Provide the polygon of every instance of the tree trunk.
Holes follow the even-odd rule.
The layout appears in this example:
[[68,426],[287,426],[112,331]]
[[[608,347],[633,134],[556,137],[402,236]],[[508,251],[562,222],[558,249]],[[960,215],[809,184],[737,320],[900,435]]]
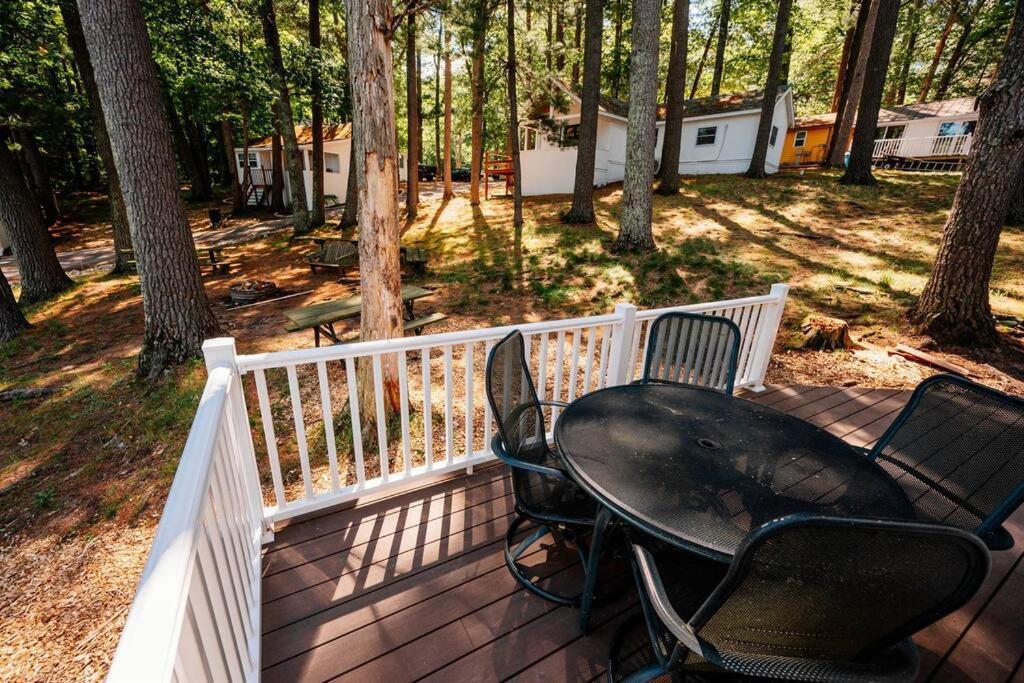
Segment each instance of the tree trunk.
[[981,5],[981,0],[973,8],[969,6],[965,8],[962,19],[962,30],[954,46],[946,65],[940,78],[935,97],[936,100],[944,100],[947,96],[948,90],[964,56],[965,48],[971,36],[975,14]]
[[417,216],[419,199],[419,184],[418,173],[420,154],[421,135],[417,75],[416,34],[415,13],[410,13],[407,19],[406,39],[406,88],[407,126],[407,145],[406,164],[407,168],[406,195],[406,210],[408,219],[413,219]]
[[12,339],[23,330],[29,328],[29,323],[20,309],[15,299],[10,285],[5,275],[0,271],[0,342],[5,342]]
[[[359,163],[358,181],[360,282],[362,293],[361,336],[363,340],[371,340],[402,337],[403,329],[399,251],[398,192],[398,168],[390,28],[393,20],[391,0],[346,0],[349,45],[360,47],[349,51],[356,136],[355,141]],[[381,389],[386,407],[393,411],[400,409],[397,363],[393,355],[383,356]],[[374,386],[371,363],[365,362],[360,365],[360,406],[369,408],[372,404]],[[376,414],[374,410],[363,410],[364,419]]]
[[59,220],[61,216],[60,211],[45,162],[32,131],[16,127],[13,131],[15,140],[22,148],[34,188],[37,200],[42,212],[42,218],[46,226],[51,225]]
[[444,103],[443,142],[444,169],[443,174],[443,199],[447,200],[454,197],[452,181],[452,119],[453,115],[452,104],[452,77],[451,54],[451,32],[446,30],[444,38]]
[[689,0],[674,0],[670,52],[666,82],[666,107],[665,130],[657,192],[663,195],[671,195],[677,193],[679,188],[679,167],[685,98],[685,82],[687,59],[689,24]]
[[848,69],[851,56],[856,44],[856,31],[859,15],[858,9],[860,0],[853,0],[850,5],[850,10],[847,20],[847,26],[836,77],[830,111],[838,112],[844,88],[846,86]]
[[898,16],[900,0],[877,0],[877,15],[857,113],[856,125],[848,166],[840,182],[844,184],[871,185],[876,183],[871,170],[875,136]]
[[963,176],[957,188],[930,277],[910,316],[925,332],[941,342],[969,345],[995,343],[997,338],[989,302],[989,284],[1000,233],[1007,214],[1012,188],[1024,165],[1024,0],[1018,0],[1004,55],[995,79],[979,99],[980,116]]
[[599,101],[601,86],[601,53],[603,37],[603,0],[586,0],[585,37],[582,80],[581,111],[572,207],[561,219],[567,223],[595,223],[595,214],[593,200]]
[[582,32],[584,8],[582,0],[577,0],[574,9],[574,54],[571,77],[571,84],[575,88],[580,86],[581,70],[582,57],[580,53],[582,42]]
[[922,0],[915,0],[908,11],[907,29],[908,33],[903,45],[903,49],[897,81],[890,90],[892,96],[887,98],[887,102],[891,105],[901,105],[905,103],[909,75],[920,30],[920,16],[922,4]]
[[692,100],[696,95],[709,52],[711,44],[714,38],[718,24],[718,18],[716,15],[710,26],[709,33],[704,45],[701,56],[699,60],[695,72],[689,96]]
[[945,46],[954,26],[959,12],[960,0],[949,0],[950,4],[946,22],[938,38],[933,56],[924,77],[918,97],[918,103],[926,102],[936,73],[944,52]]
[[722,0],[721,9],[719,15],[719,20],[718,37],[712,83],[711,88],[711,97],[719,96],[724,67],[725,50],[727,41],[730,20],[731,0]]
[[280,132],[281,128],[278,112],[278,106],[276,102],[271,105],[274,131],[272,136],[271,153],[271,188],[270,209],[276,213],[283,213],[285,209],[284,202],[284,161],[282,140]]
[[246,209],[246,204],[244,194],[238,177],[237,166],[234,159],[234,145],[232,125],[229,120],[225,119],[221,121],[221,132],[222,144],[229,153],[228,176],[232,202],[232,215],[238,215],[243,213]]
[[558,78],[563,78],[565,67],[565,30],[564,11],[562,3],[558,3],[556,7],[555,41],[557,48],[555,66]]
[[447,162],[441,158],[441,101],[440,97],[441,75],[441,42],[443,30],[443,24],[439,19],[438,40],[434,56],[434,92],[432,116],[434,125],[434,148],[435,182],[438,175],[443,177],[444,167]]
[[471,155],[470,204],[475,206],[480,204],[480,180],[483,150],[484,78],[484,54],[487,23],[486,1],[476,0],[476,14],[473,19],[471,67],[472,94],[471,109]]
[[879,5],[882,0],[862,0],[860,14],[858,18],[860,38],[856,43],[855,52],[851,54],[851,62],[852,72],[848,73],[849,87],[845,88],[833,131],[826,165],[833,168],[845,168],[845,157],[861,97],[870,54],[873,50],[873,42]]
[[553,18],[550,3],[549,1],[546,8],[546,48],[545,52],[546,66],[547,70],[551,71],[553,64],[552,56],[553,30]]
[[1020,226],[1024,225],[1024,165],[1022,165],[1017,174],[1015,182],[1011,190],[1009,209],[1007,214],[1006,225],[1016,226]]
[[325,224],[324,169],[324,148],[323,131],[324,127],[323,106],[323,87],[321,71],[322,64],[320,18],[320,0],[309,0],[309,39],[312,57],[310,89],[311,107],[312,140],[311,149],[312,160],[310,165],[311,179],[312,206],[309,216],[310,228],[316,228]]
[[353,227],[358,224],[358,178],[360,173],[358,169],[355,139],[356,134],[354,120],[352,126],[352,138],[350,142],[350,154],[348,170],[348,176],[346,182],[346,195],[344,208],[339,227],[343,229]]
[[193,159],[198,172],[201,189],[199,196],[205,200],[213,197],[212,184],[207,153],[208,147],[206,135],[203,126],[195,122],[195,112],[190,98],[185,98],[184,103],[184,123],[189,151]]
[[656,114],[658,87],[658,58],[659,36],[657,31],[649,30],[653,26],[660,26],[660,0],[633,0],[632,50],[630,65],[630,81],[625,173],[620,214],[619,232],[614,247],[617,251],[649,251],[655,249],[652,228],[652,183],[655,168]]
[[7,146],[6,133],[0,129],[0,225],[6,233],[10,241],[21,279],[20,303],[26,305],[45,300],[69,288],[74,284],[63,270],[56,256],[49,233],[38,204],[34,201],[23,179],[22,175]]
[[170,91],[163,89],[163,103],[169,128],[177,155],[177,157],[184,169],[189,181],[191,199],[198,201],[205,201],[210,197],[206,192],[194,157],[177,110],[174,105]]
[[309,208],[306,195],[304,179],[302,151],[298,146],[293,119],[291,100],[283,62],[273,0],[260,0],[260,16],[263,27],[264,38],[268,52],[268,68],[270,79],[278,94],[277,111],[288,171],[291,212],[293,219],[293,235],[299,236],[307,233],[311,230]]
[[159,83],[141,6],[137,0],[79,0],[79,7],[116,165],[121,180],[140,279],[145,323],[145,332],[139,359],[139,374],[152,380],[161,376],[165,367],[199,355],[203,340],[219,332],[219,324],[209,304],[202,283],[194,246],[177,181],[173,149],[161,111]]
[[612,96],[617,98],[620,97],[620,91],[622,76],[622,39],[623,23],[625,11],[624,8],[626,0],[617,0],[616,4],[613,49],[613,69],[610,87]]
[[[792,7],[792,0],[780,0],[770,57],[758,129],[750,165],[746,175],[751,178],[758,179],[766,177],[765,165],[775,109],[778,90],[784,67],[784,62],[789,30],[789,18]],[[782,140],[777,139],[775,144],[782,144]]]
[[515,9],[514,0],[507,0],[507,44],[508,56],[507,79],[509,129],[510,133],[510,151],[513,173],[513,204],[514,208],[513,223],[516,234],[514,242],[516,246],[516,263],[521,262],[521,255],[518,250],[522,240],[522,230],[523,218],[522,207],[521,174],[518,128],[517,95],[517,71],[515,29]]
[[93,129],[97,150],[107,179],[115,257],[113,273],[119,274],[133,270],[129,251],[132,247],[130,231],[119,179],[115,166],[104,116],[96,86],[95,77],[82,30],[80,18],[75,0],[61,0],[60,5],[61,14],[67,30],[68,42],[87,96],[92,114]]

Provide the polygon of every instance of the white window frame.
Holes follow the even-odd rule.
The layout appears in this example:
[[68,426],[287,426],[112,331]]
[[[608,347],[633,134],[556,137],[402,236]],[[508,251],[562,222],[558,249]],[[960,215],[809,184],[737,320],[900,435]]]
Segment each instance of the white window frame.
[[[249,168],[258,168],[258,163],[257,156],[256,152],[248,152],[249,160]],[[245,168],[245,165],[242,152],[236,153],[236,158],[237,164],[239,168]]]
[[[697,127],[695,145],[698,146],[714,146],[717,142],[717,125],[711,126]],[[711,139],[708,142],[706,139],[709,134]],[[702,137],[706,138],[704,142],[700,141]]]
[[793,144],[794,148],[802,148],[806,145],[807,131],[803,130],[799,131],[795,131],[794,140]]
[[770,131],[769,142],[769,146],[773,148],[776,146],[779,132],[779,127],[773,124]]

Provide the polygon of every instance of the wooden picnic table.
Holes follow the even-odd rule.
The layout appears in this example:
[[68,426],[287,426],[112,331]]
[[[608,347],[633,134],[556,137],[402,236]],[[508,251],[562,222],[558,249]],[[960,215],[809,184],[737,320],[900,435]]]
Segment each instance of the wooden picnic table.
[[[286,310],[284,314],[288,319],[285,329],[290,332],[313,329],[316,347],[320,346],[320,338],[321,334],[335,343],[339,343],[340,339],[334,329],[334,323],[361,315],[362,298],[360,294],[340,299]],[[411,285],[403,285],[401,289],[406,330],[412,329],[418,334],[422,328],[446,318],[443,314],[434,313],[420,318],[414,317],[413,306],[414,301],[432,295],[432,291]]]
[[[209,266],[214,273],[219,272],[228,273],[233,264],[223,259],[225,247],[217,245],[195,245],[195,249],[197,257],[201,266]],[[128,263],[134,267],[136,265],[134,249],[119,249],[119,253],[127,255]]]

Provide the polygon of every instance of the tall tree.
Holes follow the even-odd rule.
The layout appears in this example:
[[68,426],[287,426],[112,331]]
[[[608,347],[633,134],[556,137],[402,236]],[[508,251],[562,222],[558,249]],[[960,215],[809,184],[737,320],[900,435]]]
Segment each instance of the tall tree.
[[656,139],[656,116],[658,85],[658,32],[649,29],[653,26],[660,26],[660,0],[633,0],[632,50],[630,64],[630,88],[624,185],[620,213],[619,231],[614,246],[618,251],[649,251],[655,249],[652,227],[652,184],[655,164],[654,155]]
[[[758,179],[766,177],[765,165],[780,81],[783,75],[792,0],[780,0],[770,56],[768,73],[764,90],[761,112],[751,162],[747,172],[747,177]],[[781,144],[782,140],[777,140],[775,144]]]
[[421,137],[417,67],[416,36],[415,14],[410,13],[407,18],[406,43],[406,95],[407,117],[407,155],[406,207],[408,219],[413,219],[417,216],[419,200],[419,168]]
[[47,166],[37,142],[35,135],[31,130],[19,127],[12,130],[16,142],[20,145],[32,182],[32,188],[42,212],[42,218],[46,225],[51,225],[60,219],[61,215]]
[[906,94],[911,65],[913,61],[921,26],[921,15],[923,0],[913,0],[913,3],[909,5],[906,13],[905,30],[901,47],[899,67],[896,79],[891,83],[886,95],[885,102],[890,105],[905,104]]
[[843,91],[832,135],[830,139],[826,165],[835,168],[843,168],[845,164],[845,157],[857,112],[868,64],[868,58],[871,51],[880,0],[862,0],[855,35],[855,43],[849,58],[850,63],[847,70],[847,81],[844,85]]
[[724,69],[725,50],[728,36],[730,20],[731,4],[731,0],[722,0],[721,7],[719,14],[719,23],[717,35],[717,42],[711,92],[712,97],[719,95]]
[[358,224],[358,179],[360,172],[357,166],[358,159],[356,152],[355,136],[356,136],[355,124],[353,119],[350,146],[350,154],[346,184],[346,194],[343,214],[338,226],[343,229],[353,227]]
[[434,125],[434,148],[435,178],[439,173],[443,178],[444,166],[447,162],[442,158],[441,151],[441,98],[440,94],[441,76],[442,42],[444,30],[443,22],[438,16],[438,29],[436,47],[433,54],[434,70],[433,83],[434,87],[432,116]]
[[979,99],[980,115],[964,173],[956,191],[931,274],[917,303],[910,317],[928,334],[939,341],[970,345],[995,343],[998,339],[990,309],[989,286],[996,251],[1016,179],[1024,166],[1024,0],[1016,0],[1016,10],[1002,60],[994,80]]
[[99,156],[107,179],[115,257],[113,273],[123,273],[131,271],[131,237],[120,184],[112,153],[108,134],[93,71],[81,25],[81,21],[75,0],[61,0],[60,9],[67,33],[68,43],[88,100],[92,115],[93,131]]
[[601,50],[603,38],[603,0],[586,0],[585,36],[582,80],[581,109],[572,207],[563,216],[563,221],[569,223],[595,223],[594,201],[593,203],[599,101],[601,88]]
[[1008,212],[1006,222],[1007,225],[1019,226],[1024,225],[1024,165],[1018,171],[1015,183],[1011,186],[1011,193]]
[[[354,141],[358,158],[358,187],[360,282],[362,292],[361,335],[364,340],[402,337],[403,329],[399,252],[398,189],[398,162],[392,65],[392,34],[395,28],[391,0],[346,0],[353,108],[356,135]],[[396,410],[400,407],[397,361],[389,354],[383,360],[381,389],[387,409]],[[373,396],[372,368],[368,362],[360,366],[361,404],[367,405]]]
[[842,94],[847,82],[847,75],[851,52],[855,49],[856,31],[859,14],[858,9],[860,5],[859,0],[851,0],[849,11],[846,21],[846,27],[844,40],[837,71],[837,75],[834,86],[830,111],[835,112],[839,110]]
[[507,20],[507,29],[506,33],[508,57],[507,75],[508,111],[510,142],[510,151],[513,174],[513,225],[517,233],[516,245],[521,244],[521,231],[523,222],[522,203],[522,186],[518,130],[517,71],[515,29],[515,7],[514,0],[507,0],[506,4]]
[[612,96],[617,98],[620,97],[620,90],[623,73],[622,65],[624,60],[622,56],[623,48],[622,36],[625,11],[627,0],[616,0],[614,7],[614,37],[612,54],[613,62],[613,68],[609,86]]
[[555,68],[559,78],[564,77],[565,65],[565,25],[563,4],[560,1],[556,6],[556,14],[555,35],[556,51]]
[[581,53],[583,26],[584,4],[582,0],[578,0],[574,5],[574,52],[571,75],[571,83],[574,88],[580,86],[582,54]]
[[12,339],[23,330],[28,328],[29,324],[14,298],[11,287],[5,275],[0,270],[0,342],[5,342]]
[[293,218],[293,235],[302,235],[311,231],[310,216],[304,184],[302,151],[298,145],[293,118],[291,100],[280,44],[280,39],[273,0],[260,0],[260,16],[265,41],[268,53],[268,71],[278,95],[276,107],[288,172],[291,210]]
[[[234,159],[234,137],[231,121],[225,118],[220,124],[222,145],[229,155],[227,167],[227,174],[232,204],[232,214],[236,215],[246,212],[246,201],[238,175],[238,166]],[[245,157],[247,165],[247,156]]]
[[685,99],[685,86],[689,25],[689,0],[673,0],[673,18],[669,59],[666,83],[666,105],[665,132],[657,192],[663,195],[671,195],[678,192],[679,184],[679,167]]
[[939,65],[942,59],[945,48],[956,22],[960,10],[961,0],[947,0],[949,5],[946,21],[938,37],[932,59],[922,81],[917,101],[921,103],[927,101]]
[[695,97],[703,72],[707,59],[712,41],[713,41],[719,21],[717,14],[710,25],[709,32],[694,74],[689,96],[692,100]]
[[484,117],[484,54],[488,20],[489,0],[473,0],[471,63],[471,153],[470,204],[474,206],[480,204],[480,187],[481,165],[484,143],[483,137]]
[[443,182],[443,199],[450,199],[454,197],[452,182],[452,118],[453,114],[452,99],[451,31],[445,31],[444,38],[444,90],[443,155],[444,159]]
[[273,131],[271,142],[271,176],[270,207],[273,212],[279,213],[284,211],[284,157],[282,139],[280,132],[281,126],[278,115],[278,106],[275,102],[272,106]]
[[961,32],[951,51],[945,67],[940,78],[936,91],[935,99],[942,100],[946,98],[954,77],[960,67],[965,56],[965,49],[969,42],[977,42],[973,38],[974,24],[980,11],[984,5],[984,0],[978,0],[972,5],[969,0],[965,0],[964,6],[959,16],[961,27]]
[[25,305],[48,299],[71,287],[73,283],[65,273],[57,258],[39,206],[27,189],[21,173],[8,147],[6,130],[0,130],[0,225],[9,237],[21,279],[20,303]]
[[900,0],[877,0],[877,11],[870,51],[867,62],[861,95],[857,112],[856,127],[853,137],[849,162],[841,180],[842,184],[872,185],[876,183],[871,170],[875,136],[899,11]]
[[146,329],[139,358],[139,374],[154,380],[170,365],[199,355],[203,340],[219,331],[219,325],[207,299],[200,276],[194,245],[178,186],[174,155],[160,101],[161,94],[145,22],[139,0],[79,0],[79,9],[114,156],[122,185],[140,279]]
[[311,178],[311,209],[309,215],[310,228],[316,228],[325,224],[324,169],[324,142],[323,89],[320,14],[320,0],[309,0],[309,42],[311,50],[310,79],[311,118],[312,134],[311,154],[312,158],[310,166]]

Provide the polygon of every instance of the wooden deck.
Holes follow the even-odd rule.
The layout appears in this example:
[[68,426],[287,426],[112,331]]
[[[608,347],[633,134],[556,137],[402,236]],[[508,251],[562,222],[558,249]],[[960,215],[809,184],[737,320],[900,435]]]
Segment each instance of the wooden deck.
[[[602,676],[609,641],[617,625],[637,609],[634,590],[596,608],[588,636],[581,636],[576,625],[576,610],[552,605],[518,587],[504,567],[501,541],[514,507],[506,467],[496,465],[373,501],[292,524],[279,531],[264,555],[262,664],[264,681],[328,680],[397,681],[425,679],[450,681],[489,680],[590,680]],[[1012,550],[994,553],[992,571],[982,590],[965,608],[918,634],[924,681],[1024,682],[1024,564],[1024,507],[1007,523],[1017,542]],[[857,445],[871,445],[892,421],[910,393],[886,389],[774,386],[753,398],[818,425]],[[541,549],[528,558],[572,583],[579,566],[554,561]]]

